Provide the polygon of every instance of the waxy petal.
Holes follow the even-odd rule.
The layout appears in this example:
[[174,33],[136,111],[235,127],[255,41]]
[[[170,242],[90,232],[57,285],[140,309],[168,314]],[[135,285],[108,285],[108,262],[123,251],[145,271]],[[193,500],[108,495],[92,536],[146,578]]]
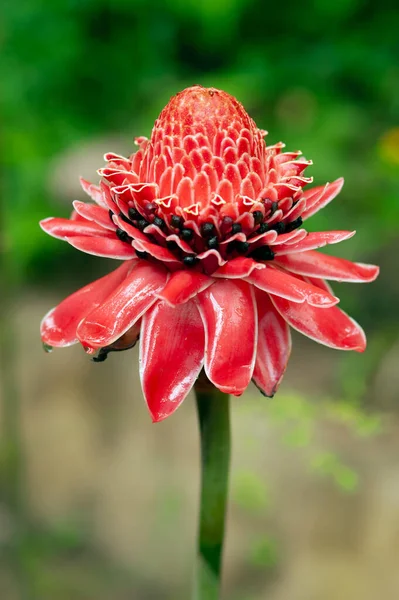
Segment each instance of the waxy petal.
[[340,178],[331,183],[327,183],[326,185],[313,188],[304,192],[302,196],[306,201],[306,207],[302,213],[303,220],[307,219],[323,208],[339,194],[343,186],[344,182],[344,178]]
[[366,340],[365,335],[361,327],[345,313],[337,307],[324,308],[314,307],[307,303],[302,304],[294,303],[279,297],[271,296],[271,300],[276,308],[289,325],[306,336],[324,345],[334,348],[344,350],[354,350],[362,353],[366,347]]
[[48,234],[58,239],[65,240],[73,236],[86,236],[115,237],[114,233],[91,221],[83,220],[71,220],[63,218],[54,218],[50,217],[40,221],[41,228]]
[[355,235],[356,231],[327,231],[323,232],[312,232],[310,233],[300,241],[296,243],[289,243],[278,246],[272,248],[276,256],[285,255],[293,253],[299,253],[323,247],[329,244],[336,244],[351,238]]
[[181,404],[191,389],[202,368],[204,355],[204,329],[197,307],[193,301],[174,307],[169,306],[166,302],[159,301],[144,316],[142,322],[140,345],[140,376],[145,399],[154,422],[161,421],[173,413]]
[[256,295],[258,314],[258,341],[255,366],[253,376],[254,384],[267,396],[272,397],[276,391],[285,371],[291,351],[291,336],[289,327],[287,323],[276,310],[273,305],[268,294],[257,290]]
[[314,251],[310,251],[297,254],[291,254],[278,257],[278,263],[288,270],[300,275],[317,277],[323,279],[352,282],[370,282],[375,280],[379,273],[379,267],[371,264],[355,263],[338,257],[327,255]]
[[125,260],[137,257],[135,250],[129,243],[123,242],[116,238],[115,239],[96,237],[80,237],[75,237],[67,238],[68,243],[77,249],[89,254],[102,257]]
[[241,396],[251,380],[255,362],[257,338],[257,314],[253,288],[243,281],[221,280],[197,296],[197,300],[205,331],[205,372],[210,381],[223,392]]
[[80,178],[80,182],[81,186],[85,193],[89,195],[91,199],[99,205],[106,208],[107,205],[104,199],[101,187],[93,184],[82,178]]
[[82,217],[90,221],[92,221],[103,228],[115,231],[116,227],[110,217],[108,209],[99,206],[88,204],[75,200],[73,204],[75,211]]
[[267,265],[265,269],[253,271],[251,275],[245,278],[246,281],[254,285],[258,288],[268,293],[277,295],[293,302],[300,303],[308,302],[309,304],[325,308],[334,305],[339,302],[339,299],[317,287],[304,282],[302,278],[298,278],[286,272]]
[[255,261],[253,259],[245,257],[236,257],[217,269],[211,276],[218,278],[241,279],[250,276],[254,270],[259,270],[264,269],[266,265]]
[[170,305],[175,306],[186,302],[214,283],[212,278],[198,271],[182,270],[172,273],[164,289],[158,295],[158,297],[165,301]]
[[162,266],[151,264],[144,261],[139,261],[126,278],[98,308],[88,314],[78,327],[77,332],[78,338],[84,347],[99,348],[109,345],[123,335],[150,307],[156,300],[156,296],[163,288],[167,280],[168,273]]
[[43,342],[50,346],[61,347],[72,345],[78,341],[76,330],[79,323],[87,314],[101,305],[126,277],[129,272],[137,261],[126,261],[119,268],[107,275],[91,283],[69,296],[47,314],[42,321],[41,326],[41,335]]

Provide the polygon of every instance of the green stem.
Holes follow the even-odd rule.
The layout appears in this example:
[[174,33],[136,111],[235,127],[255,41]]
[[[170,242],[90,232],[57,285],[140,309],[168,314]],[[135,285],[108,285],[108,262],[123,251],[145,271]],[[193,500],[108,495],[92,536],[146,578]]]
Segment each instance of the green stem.
[[220,589],[221,569],[228,487],[230,448],[229,397],[212,386],[202,386],[198,385],[195,389],[196,393],[201,443],[201,463],[202,467],[200,512],[196,582],[195,583],[195,600],[219,600]]

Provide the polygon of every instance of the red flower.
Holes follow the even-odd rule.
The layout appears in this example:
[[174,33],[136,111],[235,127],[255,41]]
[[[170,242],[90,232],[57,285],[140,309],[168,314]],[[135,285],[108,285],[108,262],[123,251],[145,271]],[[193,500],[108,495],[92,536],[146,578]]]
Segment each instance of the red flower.
[[138,151],[127,158],[111,153],[104,155],[108,165],[98,171],[102,179],[99,187],[82,180],[83,188],[95,203],[74,202],[74,211],[70,219],[50,218],[40,222],[44,231],[89,254],[123,260],[121,267],[71,295],[46,315],[41,326],[42,341],[51,346],[67,346],[79,341],[89,354],[99,350],[97,360],[104,359],[109,351],[133,346],[140,334],[140,373],[144,395],[154,422],[172,414],[190,391],[203,366],[210,381],[223,392],[241,395],[252,379],[264,394],[272,397],[281,380],[289,358],[291,342],[289,326],[323,344],[337,349],[365,351],[366,339],[360,326],[336,306],[337,301],[325,279],[366,283],[377,278],[379,268],[318,253],[316,249],[348,239],[355,231],[306,232],[301,223],[329,203],[340,191],[344,180],[302,191],[312,180],[303,174],[310,161],[300,158],[300,152],[282,152],[283,143],[267,146],[264,141],[265,131],[259,130],[238,101],[223,91],[193,86],[174,96],[156,121],[150,139],[137,138]]

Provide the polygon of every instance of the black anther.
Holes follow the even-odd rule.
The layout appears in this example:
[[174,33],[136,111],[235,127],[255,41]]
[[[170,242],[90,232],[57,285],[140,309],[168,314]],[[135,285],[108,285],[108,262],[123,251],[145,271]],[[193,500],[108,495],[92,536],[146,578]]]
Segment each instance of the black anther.
[[195,255],[189,255],[185,257],[184,256],[183,261],[184,265],[188,267],[192,267],[196,265],[199,260]]
[[297,219],[291,222],[286,224],[285,228],[285,232],[288,233],[298,228],[302,225],[303,221],[302,217],[298,217]]
[[166,228],[166,224],[164,220],[163,219],[159,217],[155,217],[153,223],[154,225],[158,227],[162,230],[163,230]]
[[149,224],[149,222],[145,219],[141,218],[137,223],[139,230],[143,231]]
[[142,218],[141,214],[135,209],[133,208],[129,208],[128,210],[129,218],[134,221],[136,221]]
[[169,250],[174,251],[177,249],[178,249],[178,245],[175,241],[171,240],[170,240],[166,242],[166,245]]
[[262,234],[268,231],[269,229],[269,225],[266,223],[262,223],[257,231],[257,233]]
[[184,222],[182,217],[176,215],[172,215],[170,222],[171,226],[175,227],[174,228],[180,229],[184,226],[183,225]]
[[117,228],[115,232],[118,238],[123,242],[130,242],[132,239],[125,231],[120,228]]
[[233,223],[232,228],[232,234],[240,233],[242,231],[242,227],[241,224],[237,223]]
[[119,218],[123,221],[131,225],[132,224],[129,218],[125,216],[121,211],[118,215]]
[[201,224],[201,232],[202,236],[208,238],[213,237],[215,231],[215,227],[213,223],[208,222]]
[[281,234],[285,232],[286,228],[285,224],[283,222],[279,222],[271,226],[270,227],[271,230],[275,230],[278,234]]
[[210,249],[217,249],[219,246],[219,241],[217,236],[213,236],[213,237],[208,239],[207,243],[207,247]]
[[270,215],[273,215],[276,211],[278,207],[278,202],[274,201],[275,202],[272,202],[270,210]]
[[113,220],[113,216],[114,214],[112,210],[109,210],[109,216],[112,223],[114,223]]
[[180,235],[183,240],[188,241],[192,240],[194,235],[194,231],[192,229],[188,228],[182,228],[181,231]]
[[137,257],[143,259],[148,259],[149,255],[147,252],[143,251],[141,251],[135,250]]
[[256,260],[262,261],[273,260],[274,256],[275,256],[274,253],[269,246],[265,245],[257,248],[251,252],[250,257]]
[[248,251],[249,247],[249,243],[247,242],[237,241],[236,239],[235,244],[235,246],[238,253],[243,254],[244,254]]
[[262,223],[263,219],[263,214],[261,211],[257,210],[252,213],[254,220],[255,224],[259,224]]

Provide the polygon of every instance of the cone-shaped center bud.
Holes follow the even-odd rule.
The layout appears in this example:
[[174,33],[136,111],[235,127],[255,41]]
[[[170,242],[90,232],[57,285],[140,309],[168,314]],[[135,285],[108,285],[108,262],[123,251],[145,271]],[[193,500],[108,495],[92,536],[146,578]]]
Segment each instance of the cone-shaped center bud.
[[[177,207],[181,208],[183,218],[194,218],[203,223],[211,215],[238,217],[244,205],[246,211],[260,198],[265,178],[267,153],[262,131],[258,129],[240,102],[225,92],[212,88],[193,86],[174,96],[163,110],[155,123],[150,140],[145,150],[140,170],[140,180],[158,184],[159,193],[158,204],[174,213]],[[247,205],[242,203],[247,197]]]

